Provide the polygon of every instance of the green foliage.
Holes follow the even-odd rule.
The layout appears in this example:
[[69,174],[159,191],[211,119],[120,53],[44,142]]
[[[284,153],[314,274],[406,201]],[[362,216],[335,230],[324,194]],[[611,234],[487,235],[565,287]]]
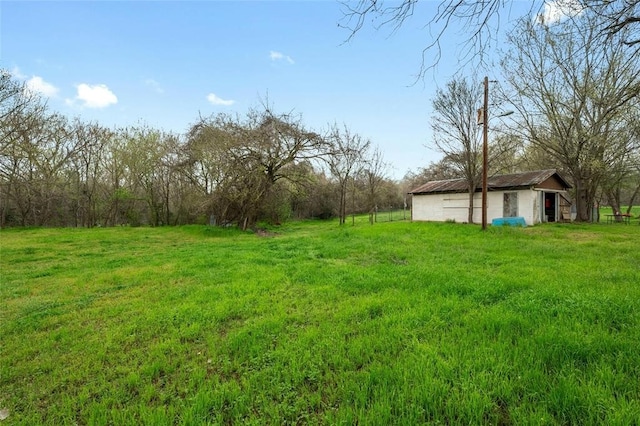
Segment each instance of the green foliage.
[[640,226],[555,224],[522,229],[491,228],[483,234],[476,225],[396,222],[368,225],[366,217],[357,217],[357,225],[339,227],[335,221],[294,222],[256,234],[231,228],[196,226],[173,228],[32,229],[2,231],[0,242],[1,296],[0,325],[0,408],[9,410],[8,424],[426,424],[634,424],[640,416],[638,348],[640,344],[640,254],[637,249]]

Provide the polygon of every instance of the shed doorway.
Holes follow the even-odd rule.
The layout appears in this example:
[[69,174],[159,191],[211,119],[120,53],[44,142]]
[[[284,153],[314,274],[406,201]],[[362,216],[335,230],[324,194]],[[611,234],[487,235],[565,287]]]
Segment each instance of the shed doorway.
[[557,222],[557,194],[553,192],[544,192],[543,195],[544,202],[543,203],[543,218],[545,222]]

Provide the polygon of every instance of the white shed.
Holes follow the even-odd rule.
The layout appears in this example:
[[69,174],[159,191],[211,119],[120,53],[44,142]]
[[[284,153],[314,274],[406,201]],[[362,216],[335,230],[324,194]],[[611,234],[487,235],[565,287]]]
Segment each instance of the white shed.
[[[569,221],[571,203],[566,191],[572,186],[554,169],[550,169],[489,177],[487,184],[487,218],[489,223],[495,218],[522,216],[528,225],[544,222]],[[469,198],[466,181],[462,179],[430,181],[409,192],[412,197],[412,221],[445,221],[468,222]],[[480,223],[482,214],[482,187],[477,187],[474,196],[474,204],[473,219],[474,223]]]

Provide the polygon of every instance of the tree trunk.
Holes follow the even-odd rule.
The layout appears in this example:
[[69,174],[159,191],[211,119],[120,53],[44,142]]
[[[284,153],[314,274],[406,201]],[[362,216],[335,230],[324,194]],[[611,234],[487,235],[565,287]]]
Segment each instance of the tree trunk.
[[621,211],[620,193],[619,189],[617,190],[611,190],[606,193],[609,204],[609,205],[612,209],[612,213],[615,214],[619,214]]
[[344,185],[341,185],[340,200],[339,207],[339,221],[340,225],[341,225],[345,224],[346,220],[346,184],[342,184]]
[[639,184],[636,188],[629,201],[629,204],[626,211],[626,214],[631,214],[632,209],[636,198],[640,193],[640,186]]
[[591,200],[589,196],[587,188],[584,186],[580,180],[576,179],[575,181],[576,189],[575,195],[576,199],[576,222],[590,222],[592,214],[591,209]]
[[170,207],[170,187],[168,179],[166,184],[165,191],[165,221],[164,225],[166,226],[170,226],[170,220],[171,216]]
[[469,200],[468,219],[468,223],[472,224],[474,223],[473,219],[474,213],[474,203],[475,185],[470,185],[469,188]]

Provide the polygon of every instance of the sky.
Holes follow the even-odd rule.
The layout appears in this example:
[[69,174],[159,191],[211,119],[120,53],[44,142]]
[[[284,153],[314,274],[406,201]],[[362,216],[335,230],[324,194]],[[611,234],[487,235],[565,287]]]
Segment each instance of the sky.
[[[348,42],[350,31],[339,26],[344,16],[344,6],[333,0],[303,1],[5,1],[0,1],[0,65],[45,97],[51,110],[111,127],[145,124],[163,130],[183,134],[200,117],[220,113],[242,114],[266,101],[278,112],[297,112],[308,129],[321,132],[334,123],[347,126],[379,147],[389,165],[388,177],[396,179],[440,159],[440,154],[428,148],[431,138],[431,101],[438,87],[442,87],[462,66],[458,59],[466,32],[458,31],[446,37],[439,65],[416,82],[424,47],[433,39],[424,23],[437,5],[436,1],[425,1],[398,31],[367,25]],[[516,2],[516,6],[528,10],[527,1]],[[509,10],[509,19],[517,16],[519,11]]]

